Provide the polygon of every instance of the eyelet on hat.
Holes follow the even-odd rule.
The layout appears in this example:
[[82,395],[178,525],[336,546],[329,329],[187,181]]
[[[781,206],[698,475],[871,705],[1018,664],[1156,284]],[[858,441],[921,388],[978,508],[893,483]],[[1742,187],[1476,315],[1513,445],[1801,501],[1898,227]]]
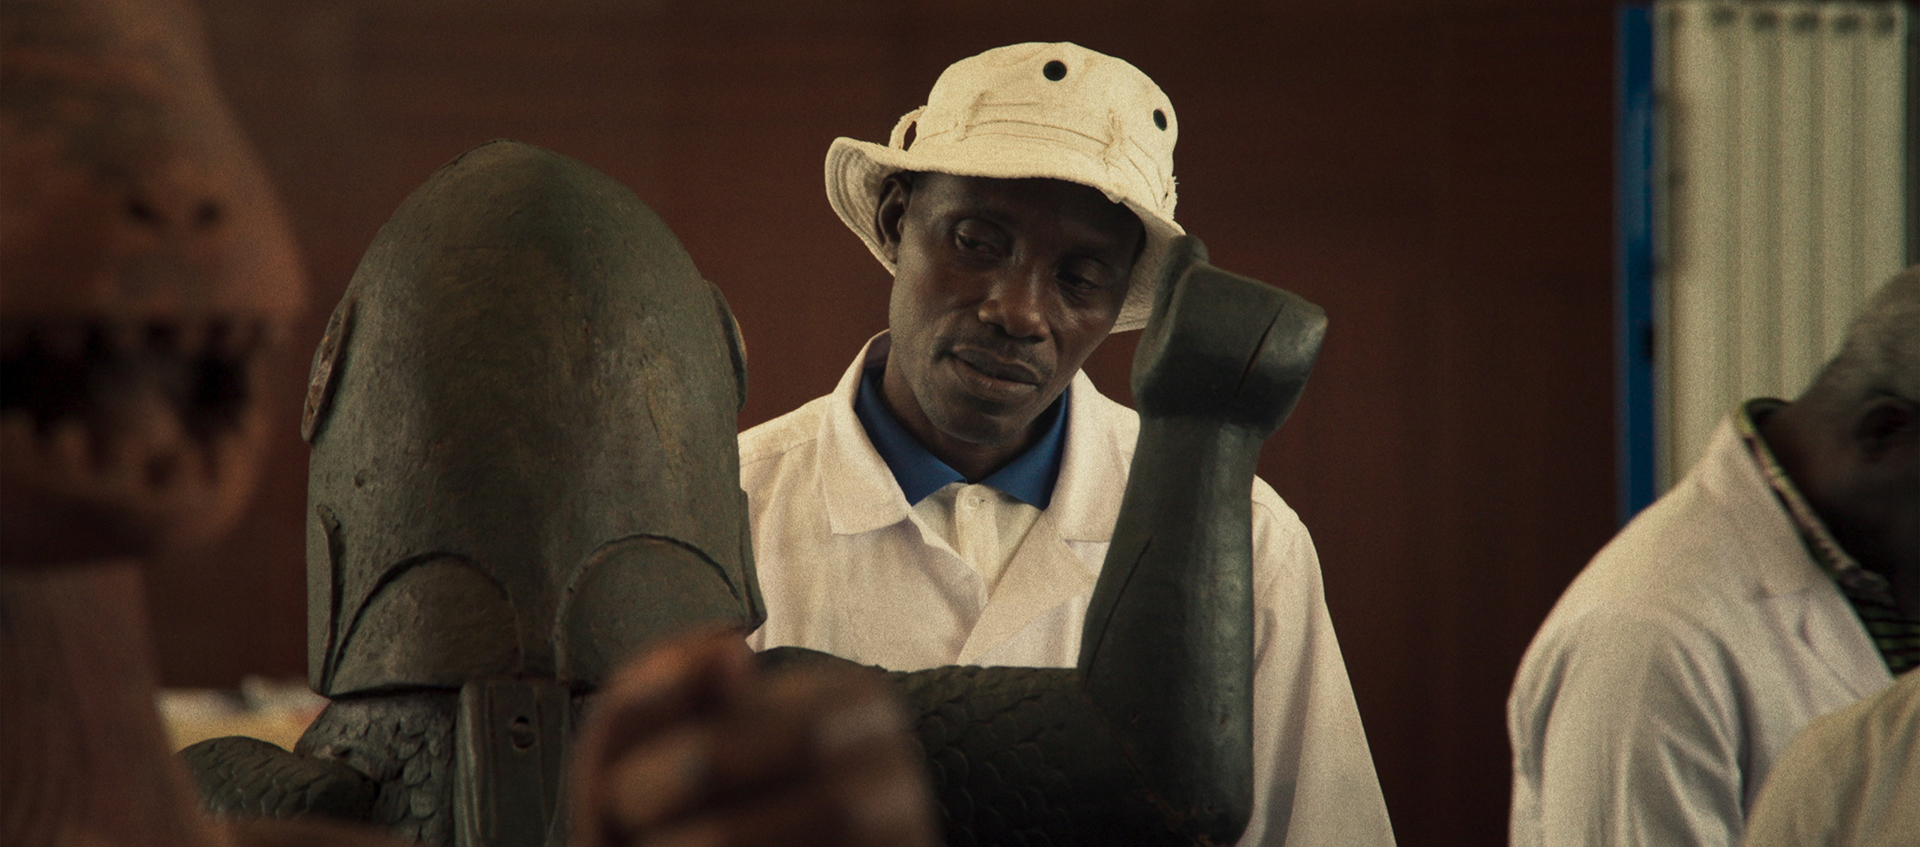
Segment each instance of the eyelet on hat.
[[1156,108],[1152,113],[1153,120],[1157,128],[1163,131],[1167,128],[1167,120],[1164,111]]
[[1046,78],[1053,81],[1061,81],[1067,73],[1067,69],[1064,63],[1058,60],[1051,60],[1044,65],[1043,69],[1043,73]]

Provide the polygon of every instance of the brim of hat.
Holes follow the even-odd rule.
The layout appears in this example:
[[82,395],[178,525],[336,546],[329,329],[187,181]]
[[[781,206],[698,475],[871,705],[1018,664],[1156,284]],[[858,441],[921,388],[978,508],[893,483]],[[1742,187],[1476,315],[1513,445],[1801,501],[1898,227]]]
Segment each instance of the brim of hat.
[[1113,331],[1128,331],[1143,327],[1152,308],[1159,270],[1171,240],[1185,232],[1178,224],[1117,193],[1106,177],[1104,164],[1046,141],[998,135],[989,143],[944,146],[937,157],[844,137],[834,140],[826,159],[825,180],[829,203],[842,220],[868,247],[890,274],[896,269],[883,253],[873,227],[882,184],[888,176],[903,171],[931,171],[967,176],[998,178],[1053,178],[1089,185],[1134,212],[1144,226],[1146,243],[1132,271],[1128,293]]

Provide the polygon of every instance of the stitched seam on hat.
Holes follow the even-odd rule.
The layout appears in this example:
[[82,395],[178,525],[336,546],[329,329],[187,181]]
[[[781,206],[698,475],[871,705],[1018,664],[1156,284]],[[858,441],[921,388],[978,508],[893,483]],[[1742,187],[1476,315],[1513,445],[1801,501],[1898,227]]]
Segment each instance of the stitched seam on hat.
[[1102,152],[1103,163],[1111,172],[1121,160],[1127,158],[1126,143],[1129,139],[1118,114],[1110,110],[1108,114],[1107,137]]
[[1161,192],[1162,206],[1171,194],[1171,188],[1167,179],[1159,174],[1160,169],[1154,159],[1154,155],[1130,136],[1125,141],[1140,155],[1124,154],[1120,157],[1128,162],[1136,171],[1144,182],[1151,186],[1157,186]]
[[[1046,141],[1063,141],[1057,136],[1046,133],[1056,133],[1074,136],[1103,147],[1107,144],[1104,139],[1068,128],[1008,119],[1004,120],[984,121],[974,125],[968,133],[961,136],[959,140],[980,135],[998,135]],[[1027,127],[1047,131],[1043,133],[1025,133],[1006,131],[1005,126]],[[948,133],[943,132],[921,136],[920,141],[933,141]],[[1091,156],[1091,147],[1082,153]]]

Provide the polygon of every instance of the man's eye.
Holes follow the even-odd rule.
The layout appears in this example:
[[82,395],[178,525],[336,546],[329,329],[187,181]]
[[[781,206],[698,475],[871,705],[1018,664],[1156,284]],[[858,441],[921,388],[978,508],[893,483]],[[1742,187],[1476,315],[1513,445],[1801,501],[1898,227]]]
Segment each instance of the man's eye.
[[1077,291],[1088,292],[1104,288],[1106,281],[1106,275],[1090,269],[1070,268],[1060,270],[1057,278],[1063,284]]
[[955,248],[966,253],[987,256],[997,256],[1006,253],[1005,240],[997,228],[979,221],[967,220],[959,223],[952,229],[951,234]]

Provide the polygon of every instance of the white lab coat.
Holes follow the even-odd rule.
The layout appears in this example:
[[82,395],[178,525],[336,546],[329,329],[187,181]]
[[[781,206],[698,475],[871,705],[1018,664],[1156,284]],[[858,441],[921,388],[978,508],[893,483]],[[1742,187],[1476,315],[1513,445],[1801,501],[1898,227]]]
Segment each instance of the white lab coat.
[[[741,435],[741,482],[749,497],[758,572],[769,617],[749,641],[755,649],[798,645],[901,671],[955,664],[1074,667],[1086,606],[1110,541],[1138,429],[1136,413],[1100,395],[1083,372],[1074,378],[1063,461],[1051,502],[1020,545],[991,598],[979,574],[920,523],[853,412],[853,400],[863,366],[886,356],[886,335],[871,340],[832,393]],[[1305,527],[1266,483],[1255,480],[1254,503],[1255,673],[1254,727],[1255,805],[1242,845],[1387,845],[1393,836],[1359,716],[1324,601],[1317,557]]]
[[1553,608],[1523,659],[1507,706],[1514,759],[1511,842],[1514,847],[1582,845],[1736,845],[1745,816],[1775,758],[1809,721],[1881,689],[1892,678],[1848,601],[1807,552],[1795,528],[1729,418],[1716,430],[1702,459],[1674,489],[1630,522],[1586,567]]

